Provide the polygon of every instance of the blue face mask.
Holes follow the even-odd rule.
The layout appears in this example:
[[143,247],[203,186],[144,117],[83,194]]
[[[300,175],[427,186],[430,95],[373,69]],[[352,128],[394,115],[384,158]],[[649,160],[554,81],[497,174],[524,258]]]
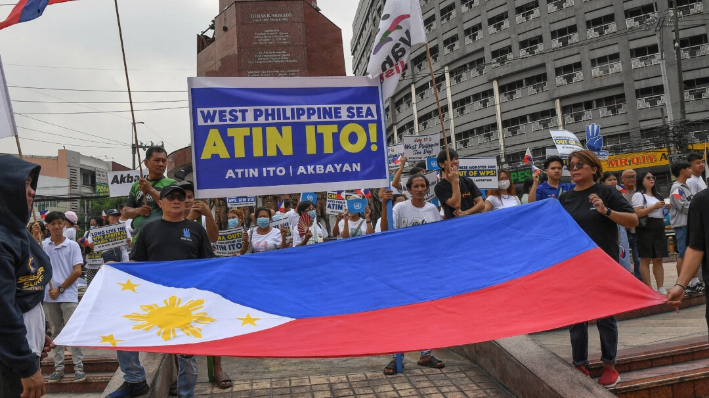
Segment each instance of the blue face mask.
[[239,222],[239,219],[237,218],[233,218],[235,219],[229,219],[228,222],[228,227],[232,229],[237,227]]
[[316,211],[314,210],[309,211],[308,213],[312,219],[316,219]]
[[275,221],[279,221],[281,219],[281,215],[278,213],[276,213],[276,214],[272,216],[272,220]]
[[263,217],[259,217],[257,220],[257,225],[262,228],[264,228],[268,227],[270,223],[269,218]]

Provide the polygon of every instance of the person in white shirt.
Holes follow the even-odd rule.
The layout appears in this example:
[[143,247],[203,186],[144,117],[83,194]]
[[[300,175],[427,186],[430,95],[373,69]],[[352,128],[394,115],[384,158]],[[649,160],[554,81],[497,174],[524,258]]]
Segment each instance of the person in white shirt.
[[[405,202],[407,199],[403,194],[399,194],[391,192],[393,193],[392,197],[393,206],[395,206],[399,203]],[[380,217],[377,221],[375,228],[375,233],[377,233],[382,232],[381,227],[382,218]],[[383,197],[386,191],[386,188],[381,188],[379,196],[381,198]]]
[[253,253],[269,251],[286,248],[287,246],[286,238],[287,230],[285,226],[281,226],[280,230],[269,226],[272,221],[271,210],[264,207],[256,208],[255,214],[257,227],[251,230],[251,233],[244,231],[244,240],[245,244],[242,245],[241,254],[245,254],[250,245]]
[[[636,228],[637,247],[640,260],[640,272],[644,283],[651,287],[651,281],[649,265],[652,260],[653,266],[653,272],[657,286],[657,291],[664,295],[666,291],[663,286],[664,280],[664,271],[662,259],[668,256],[668,246],[664,222],[664,208],[670,208],[671,204],[666,204],[657,191],[655,184],[656,178],[648,171],[637,173],[637,191],[632,198],[632,205],[641,223]],[[646,224],[641,218],[646,217]]]
[[[293,247],[321,243],[327,240],[329,236],[326,228],[323,227],[317,220],[316,210],[314,204],[310,201],[304,201],[299,203],[297,210],[299,217],[297,221],[291,225],[291,232],[293,239]],[[307,213],[310,219],[308,229],[302,237],[299,231],[301,220],[306,218],[302,216]]]
[[366,205],[363,218],[360,212],[350,214],[346,207],[344,213],[337,215],[337,223],[333,229],[333,236],[341,235],[341,238],[345,238],[364,235],[374,233],[374,229],[371,220],[371,209]]
[[[43,250],[50,258],[53,274],[49,286],[45,291],[44,311],[51,327],[53,336],[58,336],[78,306],[78,284],[77,279],[81,276],[83,261],[80,248],[77,242],[66,238],[63,234],[63,230],[66,219],[64,214],[60,212],[51,212],[46,217],[47,226],[50,230],[51,236],[43,242]],[[58,382],[64,375],[65,366],[64,359],[64,347],[57,345],[54,354],[54,361],[55,371],[49,376],[48,383]],[[70,347],[74,369],[74,381],[77,382],[86,380],[86,375],[83,369],[83,353],[81,347]]]
[[64,213],[65,219],[65,224],[63,230],[63,235],[68,239],[72,241],[77,241],[76,234],[77,230],[76,225],[78,221],[78,217],[76,213],[72,211],[68,211]]
[[509,171],[501,169],[498,173],[498,189],[493,190],[489,190],[485,203],[485,211],[489,211],[521,205],[521,201],[517,198],[515,188],[511,183],[511,179]]
[[694,195],[707,188],[706,181],[702,178],[702,174],[705,170],[705,161],[700,153],[690,153],[687,158],[687,159],[691,166],[691,177],[687,181],[687,185],[690,189],[692,194]]
[[[423,175],[415,175],[410,177],[406,184],[407,191],[411,194],[411,199],[396,205],[393,209],[393,224],[395,229],[403,228],[440,221],[443,219],[439,211],[436,206],[425,201],[425,196],[429,189],[429,182]],[[444,363],[433,356],[431,350],[422,350],[418,361],[418,365],[439,369],[445,367]],[[382,231],[388,231],[388,219],[387,202],[393,199],[393,195],[391,191],[385,191],[382,197],[382,210],[381,225]],[[396,361],[395,358],[384,369],[384,375],[392,375],[397,373]]]

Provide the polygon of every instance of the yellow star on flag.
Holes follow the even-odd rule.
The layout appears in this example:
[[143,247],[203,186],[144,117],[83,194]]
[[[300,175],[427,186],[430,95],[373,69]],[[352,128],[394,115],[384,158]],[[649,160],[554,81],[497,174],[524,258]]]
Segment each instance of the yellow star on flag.
[[254,318],[250,316],[251,315],[247,313],[246,317],[242,318],[237,318],[237,319],[242,321],[242,325],[240,326],[246,326],[244,325],[250,324],[254,326],[257,326],[255,322],[258,320],[262,319],[260,318]]
[[126,283],[125,284],[121,283],[117,283],[123,288],[120,290],[130,290],[134,292],[136,292],[135,288],[141,285],[135,284],[134,284],[128,279]]
[[114,347],[116,347],[116,343],[119,342],[124,341],[122,340],[118,340],[114,338],[113,334],[106,336],[101,336],[101,340],[100,343],[108,343],[112,345]]

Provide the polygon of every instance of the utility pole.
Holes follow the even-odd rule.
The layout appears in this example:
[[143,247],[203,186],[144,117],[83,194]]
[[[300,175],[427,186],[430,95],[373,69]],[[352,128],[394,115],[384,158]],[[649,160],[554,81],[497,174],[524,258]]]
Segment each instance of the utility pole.
[[[135,135],[131,134],[131,138],[132,156],[132,169],[135,170],[137,166],[136,165],[136,155],[137,149],[135,141],[134,136]],[[134,122],[133,125],[133,129],[137,129],[137,124],[144,124],[144,122]]]
[[[135,143],[133,146],[133,153],[135,154],[137,150],[142,149],[147,149],[151,147],[160,147],[164,148],[164,144],[162,141],[158,143],[155,143],[152,141],[148,142],[145,143],[141,142],[140,142],[136,145]],[[136,168],[135,160],[135,156],[134,155],[133,162],[133,170],[137,169]],[[141,123],[143,122],[138,122]]]
[[680,42],[680,35],[678,25],[678,21],[677,0],[673,0],[673,14],[674,32],[675,42],[674,47],[677,64],[677,72],[678,84],[680,91],[679,107],[680,119],[682,121],[686,120],[685,106],[683,77],[682,62]]

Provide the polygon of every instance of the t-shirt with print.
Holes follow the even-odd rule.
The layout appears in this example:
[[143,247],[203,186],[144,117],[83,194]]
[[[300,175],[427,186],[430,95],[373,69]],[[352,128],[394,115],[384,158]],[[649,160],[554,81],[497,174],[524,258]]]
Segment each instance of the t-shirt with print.
[[[327,239],[329,235],[328,234],[326,229],[319,224],[314,223],[310,226],[310,230],[313,236],[309,239],[306,245],[310,245],[324,242],[324,239]],[[293,243],[293,247],[298,246],[302,241],[301,237],[296,228],[296,229],[292,229]]]
[[[662,201],[651,195],[636,192],[632,198],[632,208],[649,208],[653,207],[657,203]],[[663,208],[658,208],[660,209],[655,209],[648,213],[646,217],[653,218],[664,219],[664,213]]]
[[519,198],[515,195],[500,195],[500,197],[494,195],[490,195],[485,199],[492,204],[492,209],[495,210],[505,208],[513,207],[521,204]]
[[[704,252],[702,263],[702,276],[705,281],[709,281],[709,190],[705,189],[694,196],[690,204],[687,228],[687,247]],[[707,317],[709,320],[709,306],[707,306]]]
[[410,200],[396,204],[393,209],[394,228],[396,229],[419,225],[440,221],[442,220],[440,213],[435,205],[427,202],[421,208],[414,206]]
[[590,194],[596,194],[603,202],[605,206],[615,212],[634,213],[634,210],[615,187],[599,184],[595,184],[581,192],[573,190],[562,194],[558,199],[562,205],[586,234],[605,252],[616,261],[619,260],[618,237],[617,224],[604,214],[598,212],[589,200]]
[[670,207],[670,225],[674,228],[686,227],[689,208],[693,195],[690,188],[685,184],[675,180],[670,190],[671,193],[670,198],[671,209]]
[[[481,192],[473,181],[466,177],[459,177],[459,183],[461,195],[461,205],[460,210],[466,211],[475,206],[475,199],[482,196]],[[446,220],[454,218],[453,212],[455,210],[446,203],[453,195],[451,182],[445,179],[441,179],[434,187],[434,191],[435,195],[439,200],[444,212]]]
[[[366,235],[367,233],[367,223],[364,217],[360,216],[358,220],[354,221],[348,219],[349,235],[351,237]],[[338,224],[340,234],[341,237],[344,230],[344,224],[345,220],[343,218]]]
[[548,181],[545,181],[537,187],[536,196],[536,201],[552,198],[558,198],[562,193],[571,191],[575,188],[575,184],[571,183],[559,183],[559,187],[555,187],[549,184],[548,185]]
[[[133,219],[131,227],[133,228],[133,236],[135,237],[139,234],[141,229],[147,224],[153,221],[162,219],[162,211],[159,206],[159,204],[154,201],[152,195],[147,195],[147,205],[153,208],[149,217],[138,216]],[[139,208],[145,204],[143,191],[139,189],[139,181],[134,183],[130,190],[126,206],[133,208]],[[165,177],[159,179],[147,181],[159,192],[166,186],[178,184],[176,180]]]
[[134,261],[172,261],[176,260],[210,258],[215,256],[205,229],[195,222],[184,219],[178,222],[171,222],[161,219],[145,225],[136,240],[129,258]]
[[255,228],[252,233],[249,237],[253,253],[254,252],[263,252],[268,251],[275,250],[280,248],[282,243],[282,236],[279,229],[273,228],[266,234],[264,235],[259,234]]
[[687,179],[687,184],[692,192],[692,194],[696,194],[707,188],[706,182],[704,180],[701,176],[696,176],[692,174],[688,180]]
[[[83,265],[83,258],[81,253],[81,249],[77,242],[65,238],[63,242],[56,246],[49,237],[43,241],[43,250],[49,256],[52,267],[53,273],[51,281],[53,287],[57,288],[74,272],[74,265]],[[74,303],[78,302],[78,279],[55,299],[49,298],[49,289],[45,289],[45,302],[69,302]]]

